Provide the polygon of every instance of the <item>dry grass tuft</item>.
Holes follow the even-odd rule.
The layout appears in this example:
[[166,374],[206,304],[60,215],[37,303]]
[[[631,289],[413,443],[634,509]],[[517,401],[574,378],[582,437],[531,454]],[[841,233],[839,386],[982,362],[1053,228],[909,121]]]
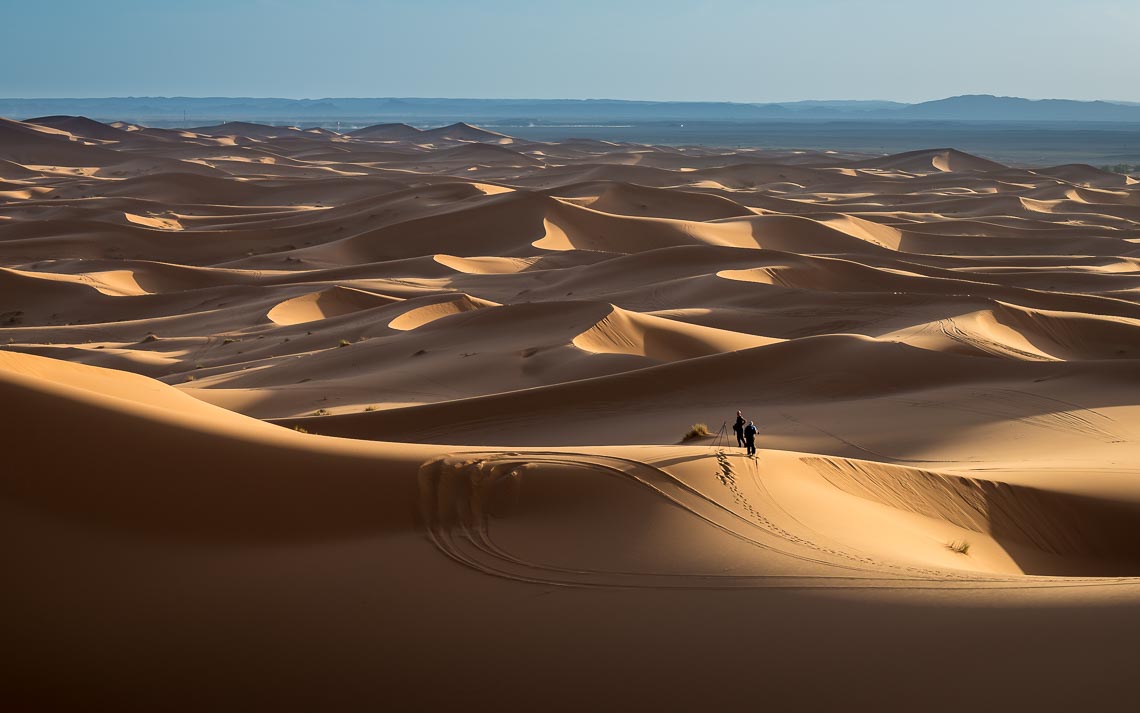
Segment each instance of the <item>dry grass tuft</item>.
[[961,541],[955,541],[946,545],[948,549],[963,555],[968,555],[970,547],[969,542],[963,540]]
[[682,441],[686,442],[697,439],[708,437],[712,435],[709,431],[707,425],[703,423],[696,423],[691,426],[689,431],[684,435]]

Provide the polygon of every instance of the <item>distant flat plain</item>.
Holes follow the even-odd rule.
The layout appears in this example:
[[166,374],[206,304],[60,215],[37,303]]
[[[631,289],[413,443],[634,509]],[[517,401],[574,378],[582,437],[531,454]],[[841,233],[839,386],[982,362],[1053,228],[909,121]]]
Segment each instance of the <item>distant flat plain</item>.
[[1140,125],[1126,124],[1021,123],[999,122],[972,123],[960,122],[882,122],[860,121],[812,122],[807,121],[773,122],[750,123],[706,122],[633,123],[622,126],[522,126],[505,123],[483,124],[514,136],[534,140],[556,141],[574,137],[664,145],[750,146],[778,149],[831,150],[877,154],[891,154],[937,146],[954,148],[1008,164],[1029,166],[1086,163],[1098,166],[1117,164],[1140,164]]
[[[882,155],[938,147],[951,147],[1012,166],[1048,166],[1079,162],[1100,167],[1121,164],[1140,166],[1140,124],[1105,122],[1013,122],[821,120],[774,121],[668,121],[654,122],[613,120],[574,122],[535,121],[464,116],[442,118],[411,115],[404,117],[384,117],[384,122],[402,122],[421,128],[432,128],[458,121],[466,121],[519,138],[538,141],[562,141],[579,138],[658,145],[689,145],[783,149],[826,150]],[[309,119],[263,121],[272,125],[292,125],[304,128],[321,127],[345,132],[377,123],[375,118],[319,120]],[[177,122],[157,120],[144,124],[165,127],[185,127],[219,123],[227,117],[199,117]]]

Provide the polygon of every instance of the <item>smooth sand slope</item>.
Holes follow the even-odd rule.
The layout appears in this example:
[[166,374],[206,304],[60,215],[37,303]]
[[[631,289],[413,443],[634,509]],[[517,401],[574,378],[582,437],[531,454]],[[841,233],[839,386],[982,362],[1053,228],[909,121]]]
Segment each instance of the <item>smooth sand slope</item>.
[[[390,123],[345,134],[241,123],[167,131],[68,116],[0,122],[0,383],[7,448],[0,484],[6,664],[0,687],[23,710],[985,710],[1097,710],[1128,705],[1140,618],[1140,190],[1133,180],[1084,166],[1016,169],[946,148],[891,156],[641,146],[592,141],[535,144],[463,124],[428,130]],[[682,439],[698,421],[715,431],[739,409],[760,426],[760,455],[753,460],[723,438]]]

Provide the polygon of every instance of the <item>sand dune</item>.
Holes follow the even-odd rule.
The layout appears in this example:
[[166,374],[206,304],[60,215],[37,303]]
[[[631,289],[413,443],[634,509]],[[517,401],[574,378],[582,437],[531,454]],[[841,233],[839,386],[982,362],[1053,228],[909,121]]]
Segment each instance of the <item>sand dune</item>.
[[649,216],[694,221],[704,221],[752,215],[753,211],[725,197],[710,194],[658,189],[624,183],[599,184],[589,183],[577,186],[569,186],[558,189],[556,195],[563,196],[583,196],[574,202],[597,211],[628,216]]
[[373,125],[350,132],[351,136],[363,139],[394,141],[399,141],[416,138],[422,131],[403,123],[388,123]]
[[497,306],[496,303],[478,299],[465,294],[457,297],[410,309],[388,323],[388,327],[405,331],[415,329],[441,318],[451,315],[489,307]]
[[582,349],[597,353],[629,354],[646,357],[658,361],[675,361],[689,359],[758,346],[772,341],[739,333],[677,322],[664,318],[633,313],[616,307],[609,315],[585,332],[575,337],[572,344]]
[[859,168],[889,169],[914,173],[927,173],[934,171],[950,173],[996,171],[1006,168],[1001,164],[949,148],[913,151],[882,158],[869,159],[849,164]]
[[30,167],[100,167],[123,161],[123,157],[111,151],[83,142],[68,132],[0,118],[0,159]]
[[[178,131],[64,116],[0,122],[0,385],[9,455],[0,474],[0,528],[4,536],[6,642],[16,651],[5,696],[29,709],[253,710],[494,708],[498,710],[686,709],[959,710],[981,700],[998,709],[1109,710],[1131,692],[1130,646],[1140,615],[1140,194],[1136,181],[1087,166],[1014,168],[947,148],[870,158],[835,153],[646,146],[591,140],[533,143],[462,123],[430,130],[385,123],[345,134],[238,122]],[[740,409],[760,426],[759,455],[749,459],[721,427]],[[686,438],[694,423],[708,424],[712,435]]]
[[289,299],[275,306],[267,313],[267,317],[276,324],[281,325],[301,324],[352,313],[373,307],[390,304],[399,300],[375,293],[341,286],[335,286],[329,289]]
[[432,140],[445,139],[453,141],[459,141],[489,143],[513,143],[513,139],[502,134],[461,122],[458,122],[447,126],[422,131],[418,137],[422,140]]
[[78,137],[116,142],[128,139],[120,129],[85,117],[59,116],[49,116],[29,119],[24,123],[53,128]]

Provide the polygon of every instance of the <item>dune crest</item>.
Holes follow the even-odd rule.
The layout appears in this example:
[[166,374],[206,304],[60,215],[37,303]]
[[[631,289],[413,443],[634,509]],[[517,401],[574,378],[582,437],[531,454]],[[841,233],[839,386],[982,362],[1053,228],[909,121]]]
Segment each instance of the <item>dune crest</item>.
[[496,303],[478,299],[465,294],[456,298],[414,308],[400,315],[388,323],[389,328],[405,331],[412,330],[447,316],[484,308],[498,306]]
[[755,347],[773,342],[771,340],[730,331],[677,322],[664,318],[633,313],[615,307],[605,319],[573,339],[573,344],[582,349],[597,353],[627,354],[647,357],[656,361],[677,361]]
[[276,305],[266,315],[274,324],[285,325],[304,324],[310,322],[353,313],[358,311],[391,304],[400,301],[384,295],[344,286],[335,286],[327,289],[292,298]]

